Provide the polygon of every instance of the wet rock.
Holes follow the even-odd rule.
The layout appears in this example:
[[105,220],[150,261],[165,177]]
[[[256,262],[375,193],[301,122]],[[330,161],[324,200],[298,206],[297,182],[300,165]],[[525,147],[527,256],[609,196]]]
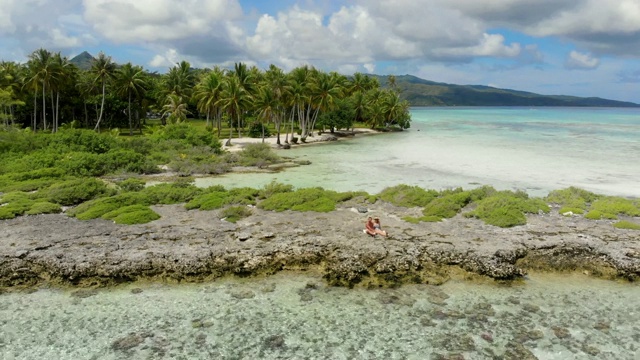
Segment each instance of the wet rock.
[[269,293],[274,292],[276,288],[276,284],[274,283],[270,283],[260,288],[260,291],[264,293]]
[[445,338],[440,345],[445,349],[449,351],[475,351],[476,347],[475,343],[472,337],[468,335],[464,335],[460,336],[457,334],[448,334]]
[[98,291],[94,289],[81,289],[75,291],[71,293],[71,297],[82,299],[97,295]]
[[494,341],[492,334],[488,333],[483,333],[482,335],[481,333],[481,338],[486,341],[490,343],[493,343]]
[[433,359],[438,360],[465,360],[465,359],[464,355],[456,353],[457,354],[434,354],[434,355]]
[[438,325],[429,318],[427,317],[423,317],[421,318],[420,319],[420,324],[423,326],[428,327],[432,327]]
[[596,347],[592,345],[588,345],[584,344],[582,348],[582,351],[590,355],[595,356],[599,355],[600,354],[600,350]]
[[456,320],[465,318],[464,314],[460,312],[455,310],[449,311],[440,310],[438,309],[439,310],[434,310],[432,313],[432,318],[439,320],[454,319]]
[[246,241],[251,238],[251,234],[247,232],[239,232],[241,233],[237,233],[236,236],[237,239],[242,242]]
[[152,336],[150,334],[142,333],[131,333],[126,336],[116,340],[111,344],[111,349],[119,351],[126,351],[131,349],[143,343],[146,337]]
[[367,213],[369,211],[368,208],[364,207],[358,207],[357,210],[358,213]]
[[572,336],[571,335],[570,331],[566,328],[562,327],[559,327],[555,326],[557,327],[552,327],[552,329],[556,337],[562,339],[569,338]]
[[197,319],[195,319],[191,321],[192,328],[208,328],[213,326],[214,325],[213,321],[209,320]]
[[134,294],[139,294],[143,292],[143,289],[139,288],[133,288],[132,290],[131,288],[131,293]]
[[305,293],[300,294],[300,300],[304,302],[308,302],[313,300],[313,296],[309,293],[307,292],[303,292]]
[[604,333],[608,333],[610,329],[610,322],[606,321],[599,321],[594,325],[594,329],[598,330]]
[[495,310],[494,310],[492,305],[488,303],[476,303],[468,312],[469,314],[482,315],[485,317],[490,317],[495,316]]
[[231,297],[238,299],[250,299],[255,297],[255,293],[253,291],[246,289],[238,290],[240,289],[233,289],[228,292]]
[[523,343],[529,341],[535,341],[544,338],[544,333],[540,330],[535,329],[537,330],[522,330],[516,333],[514,340],[520,343]]
[[517,297],[513,296],[509,296],[507,299],[508,302],[512,304],[516,305],[520,304],[520,300]]
[[196,345],[202,346],[206,344],[207,335],[203,333],[198,333],[200,334],[196,335],[195,341]]
[[540,311],[540,307],[534,304],[530,304],[528,303],[523,305],[523,310],[527,312],[534,313],[538,313],[536,312]]
[[522,344],[514,341],[510,341],[506,346],[506,350],[502,358],[505,360],[538,360],[538,358],[528,349]]
[[280,334],[276,335],[272,335],[268,337],[263,340],[263,348],[266,349],[272,350],[281,349],[286,347],[285,340],[284,336]]

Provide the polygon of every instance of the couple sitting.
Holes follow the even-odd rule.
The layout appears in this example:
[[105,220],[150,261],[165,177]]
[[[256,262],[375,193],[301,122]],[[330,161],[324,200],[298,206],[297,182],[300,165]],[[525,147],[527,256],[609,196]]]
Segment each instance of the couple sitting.
[[378,235],[384,236],[386,237],[388,235],[387,232],[381,229],[380,219],[377,217],[373,218],[369,216],[365,224],[365,228],[364,232],[369,235],[373,236]]

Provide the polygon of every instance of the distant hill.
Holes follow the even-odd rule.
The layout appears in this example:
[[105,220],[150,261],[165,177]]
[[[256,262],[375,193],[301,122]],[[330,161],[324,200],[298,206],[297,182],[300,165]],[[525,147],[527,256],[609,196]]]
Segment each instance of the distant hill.
[[[402,98],[408,100],[412,106],[547,106],[590,107],[640,107],[640,104],[611,100],[595,97],[582,97],[555,95],[542,95],[528,92],[506,89],[501,89],[488,86],[476,85],[458,85],[429,81],[410,75],[396,76],[396,84],[401,93]],[[374,75],[383,87],[387,87],[389,76]]]
[[93,56],[86,51],[83,51],[82,53],[76,56],[69,61],[77,67],[82,70],[90,70],[92,65],[92,63],[95,59]]

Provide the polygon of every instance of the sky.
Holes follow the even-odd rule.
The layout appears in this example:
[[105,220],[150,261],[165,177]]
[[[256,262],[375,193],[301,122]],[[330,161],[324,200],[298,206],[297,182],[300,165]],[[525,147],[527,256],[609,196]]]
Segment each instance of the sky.
[[129,62],[162,73],[184,59],[195,67],[232,66],[237,61],[264,68],[272,63],[286,70],[305,64],[348,75],[358,72],[385,75],[414,75],[428,80],[456,84],[484,85],[554,95],[593,96],[640,103],[640,0],[194,0],[0,0],[0,60],[25,62],[33,51],[40,47],[72,57],[86,50],[93,55],[103,52],[119,63]]

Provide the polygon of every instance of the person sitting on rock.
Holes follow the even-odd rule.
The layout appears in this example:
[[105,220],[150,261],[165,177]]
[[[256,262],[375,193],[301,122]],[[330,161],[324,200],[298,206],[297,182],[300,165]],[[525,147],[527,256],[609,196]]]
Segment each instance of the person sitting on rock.
[[365,224],[365,230],[364,228],[363,232],[369,235],[374,236],[376,235],[376,231],[372,217],[368,217],[368,218]]
[[378,234],[382,236],[387,236],[387,232],[381,229],[381,226],[379,217],[375,217],[373,223],[374,230],[375,234]]

